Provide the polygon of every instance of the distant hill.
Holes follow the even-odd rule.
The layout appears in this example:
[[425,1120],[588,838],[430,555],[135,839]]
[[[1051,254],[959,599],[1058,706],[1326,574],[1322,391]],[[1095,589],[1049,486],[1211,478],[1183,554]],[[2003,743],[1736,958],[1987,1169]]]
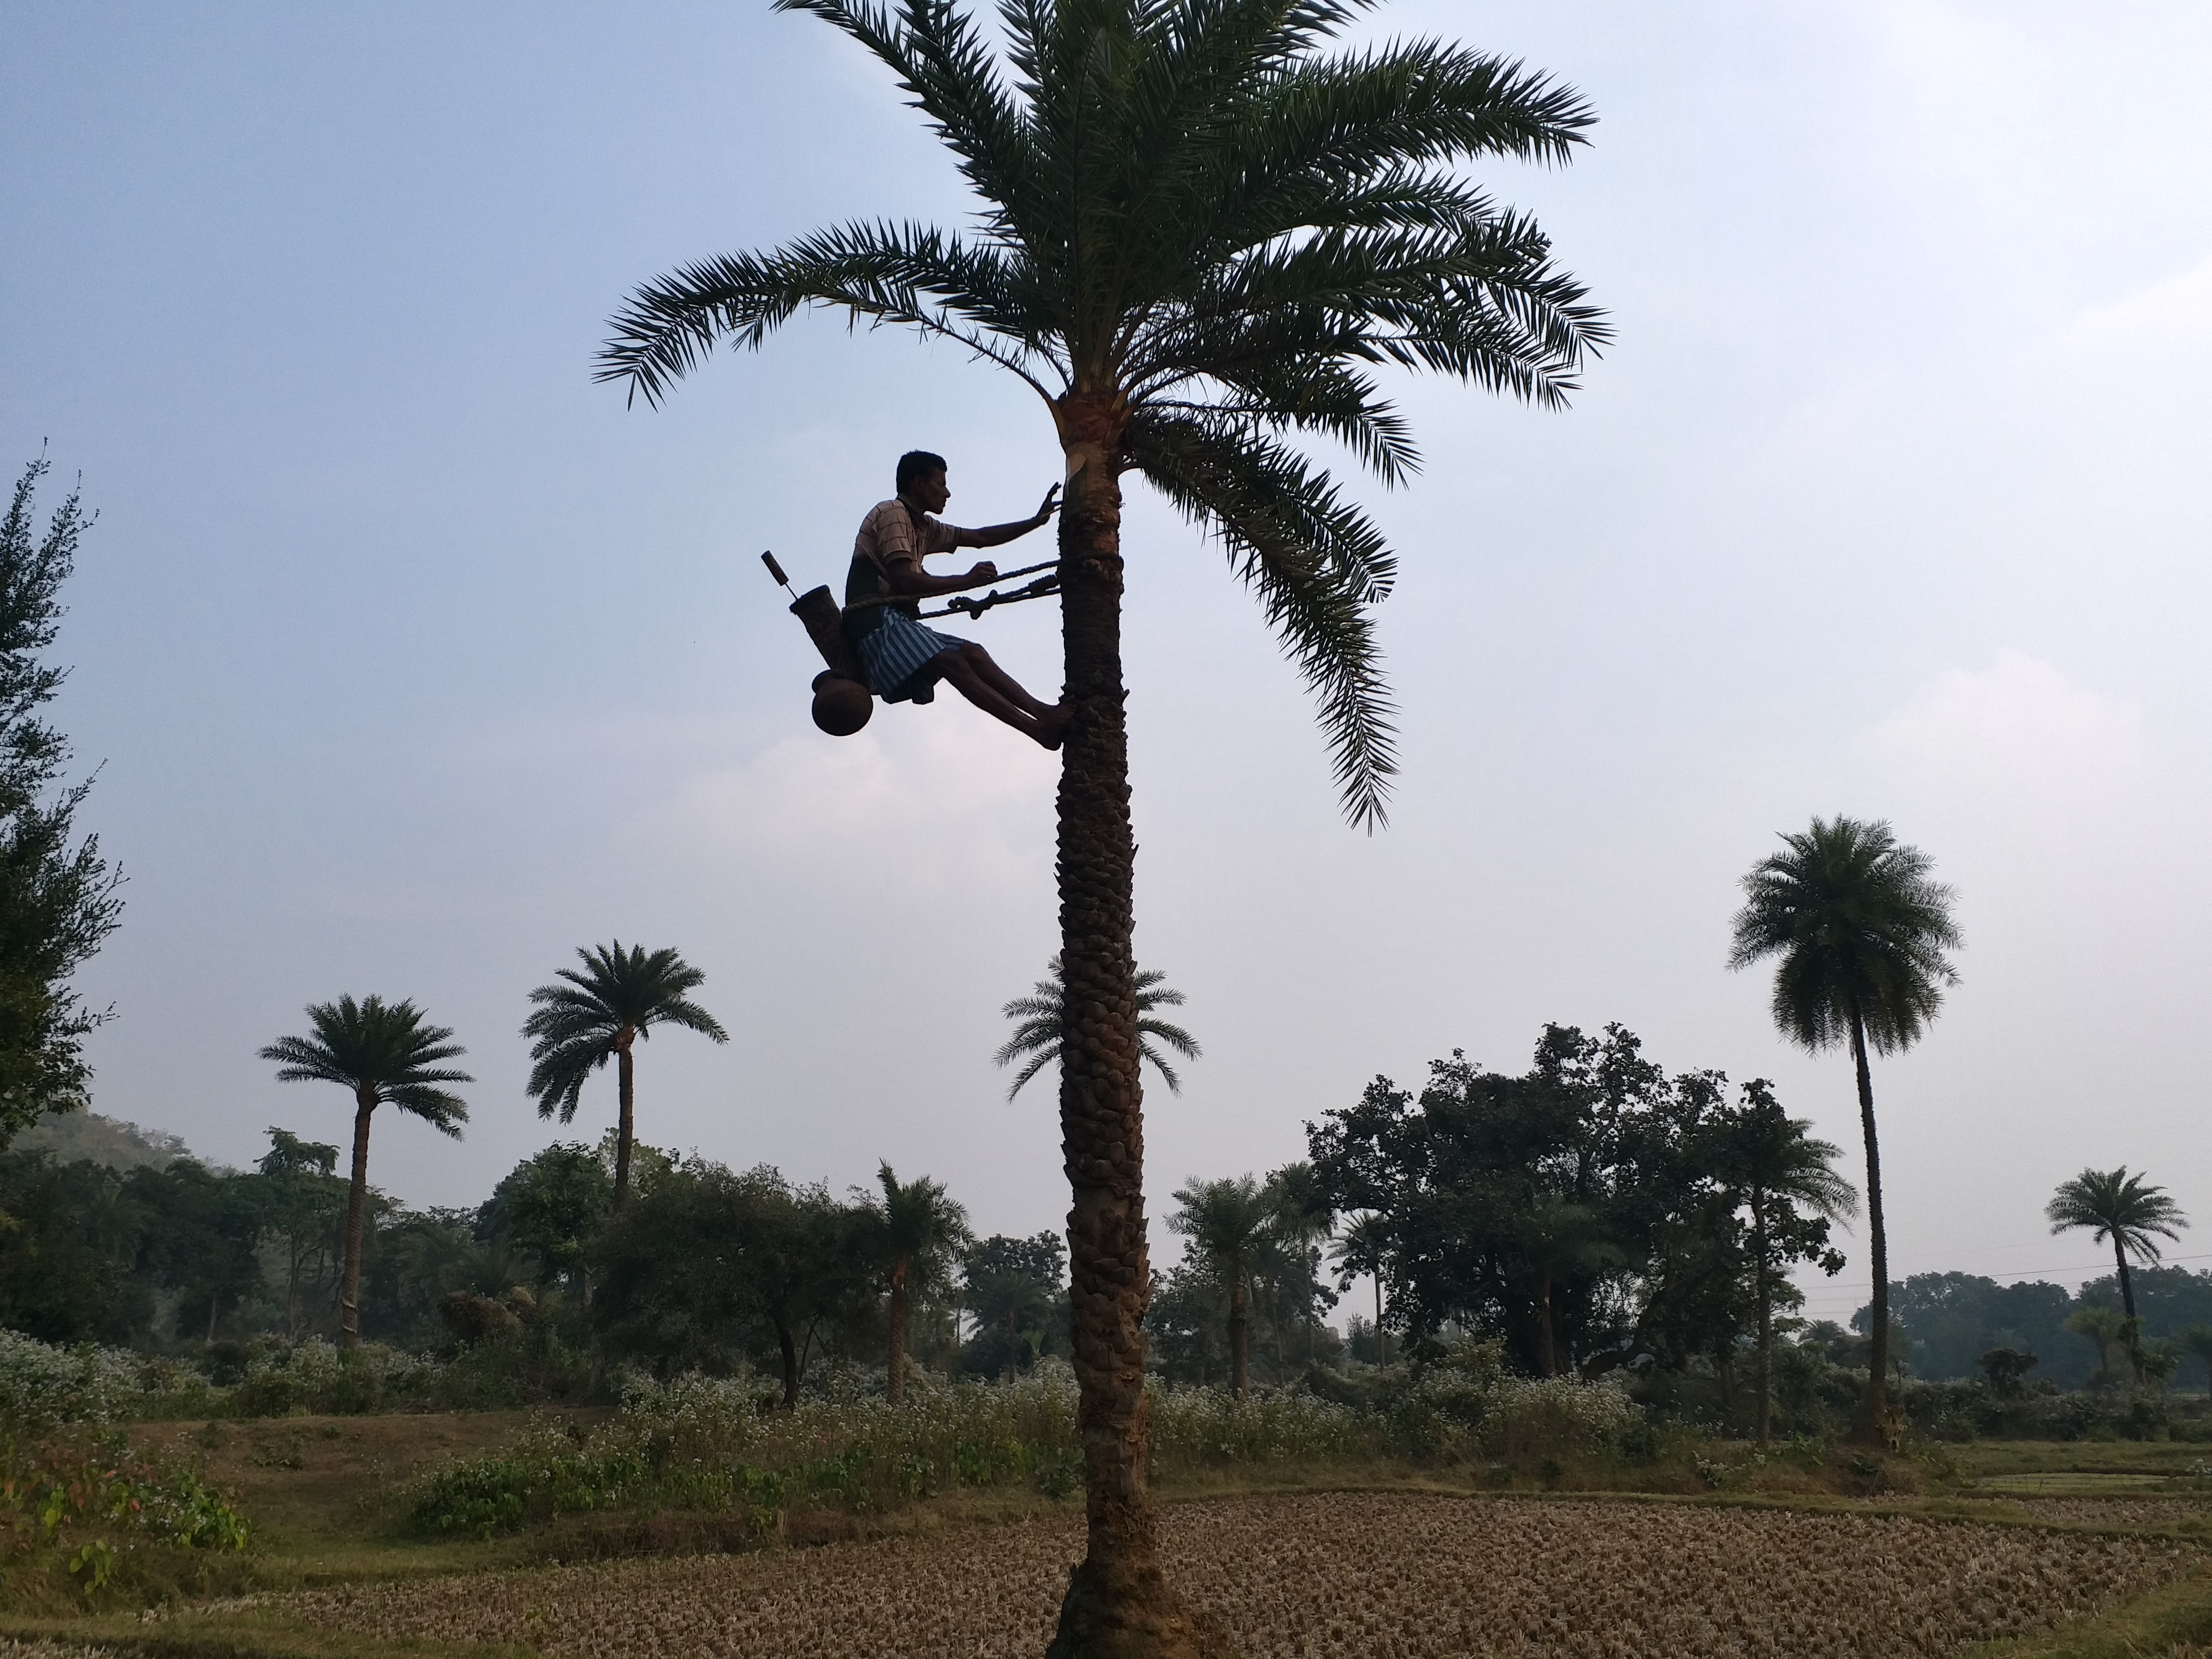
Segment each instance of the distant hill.
[[46,1115],[13,1140],[11,1149],[45,1152],[59,1162],[92,1161],[121,1170],[145,1166],[163,1167],[178,1158],[193,1156],[184,1139],[175,1135],[88,1111]]

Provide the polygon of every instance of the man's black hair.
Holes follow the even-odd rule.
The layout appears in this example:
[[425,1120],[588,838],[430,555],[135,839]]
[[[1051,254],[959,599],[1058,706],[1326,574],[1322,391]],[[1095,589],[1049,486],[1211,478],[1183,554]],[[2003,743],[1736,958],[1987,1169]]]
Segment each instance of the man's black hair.
[[896,491],[902,495],[911,485],[924,480],[933,474],[945,471],[948,465],[943,457],[927,451],[915,450],[902,455],[897,464],[896,476]]

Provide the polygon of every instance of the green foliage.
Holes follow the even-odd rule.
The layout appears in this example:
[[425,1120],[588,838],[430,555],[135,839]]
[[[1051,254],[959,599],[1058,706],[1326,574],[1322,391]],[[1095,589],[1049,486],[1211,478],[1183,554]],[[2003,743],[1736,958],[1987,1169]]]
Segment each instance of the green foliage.
[[349,994],[329,1004],[309,1005],[307,1010],[313,1036],[283,1037],[260,1050],[260,1057],[277,1064],[280,1081],[319,1081],[337,1084],[380,1104],[392,1104],[419,1117],[441,1132],[458,1139],[469,1114],[465,1102],[442,1085],[473,1081],[468,1074],[440,1064],[466,1052],[451,1041],[453,1030],[426,1024],[424,1014],[408,1000],[388,1005],[375,994],[357,1001]]
[[532,1261],[534,1278],[540,1285],[573,1285],[580,1290],[587,1247],[611,1206],[613,1182],[603,1161],[585,1145],[556,1143],[517,1165],[499,1184],[476,1217],[475,1230],[479,1240],[503,1242],[526,1253]]
[[80,537],[93,521],[73,489],[40,533],[34,524],[33,495],[49,465],[42,457],[26,466],[0,524],[0,1149],[45,1114],[82,1109],[90,1073],[82,1058],[82,1041],[106,1016],[86,1007],[69,981],[119,923],[118,877],[100,855],[97,836],[76,835],[76,817],[91,783],[59,784],[71,752],[66,737],[38,716],[59,690],[67,672],[41,659],[57,636],[63,611],[58,592],[73,570]]
[[1065,1242],[1056,1233],[1043,1232],[1025,1239],[995,1235],[970,1245],[963,1255],[963,1304],[976,1320],[976,1331],[963,1352],[963,1361],[971,1371],[1009,1378],[1047,1353],[1065,1349],[1068,1323]]
[[[65,1549],[93,1528],[143,1532],[179,1548],[242,1551],[251,1540],[251,1525],[223,1493],[206,1485],[189,1464],[173,1460],[157,1460],[133,1451],[119,1431],[85,1430],[27,1443],[11,1437],[0,1444],[0,1508],[34,1522],[39,1541]],[[112,1555],[103,1544],[97,1549],[81,1547],[70,1571],[97,1574],[96,1589],[112,1570]]]

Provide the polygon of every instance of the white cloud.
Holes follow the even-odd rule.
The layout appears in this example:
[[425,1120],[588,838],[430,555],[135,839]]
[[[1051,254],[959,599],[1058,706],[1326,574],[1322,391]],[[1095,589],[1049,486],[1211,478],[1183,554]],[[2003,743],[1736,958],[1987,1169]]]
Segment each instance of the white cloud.
[[2212,254],[2209,254],[2191,269],[2176,276],[2144,287],[2113,302],[2081,312],[2062,333],[2062,342],[2069,349],[2095,359],[2122,353],[2138,359],[2166,361],[2176,351],[2212,349]]
[[1862,734],[1856,745],[1861,758],[1885,770],[1972,785],[2007,779],[2055,784],[2086,770],[2104,773],[2139,766],[2144,752],[2139,712],[2133,705],[2075,685],[2051,664],[2015,650],[2005,650],[1986,669],[1952,669],[1923,687],[1899,709]]

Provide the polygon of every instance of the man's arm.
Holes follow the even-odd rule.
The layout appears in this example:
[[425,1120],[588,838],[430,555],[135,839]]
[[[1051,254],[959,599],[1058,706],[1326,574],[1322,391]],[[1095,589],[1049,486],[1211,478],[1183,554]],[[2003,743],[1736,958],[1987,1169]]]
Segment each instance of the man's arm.
[[956,544],[983,548],[995,547],[1028,534],[1048,522],[1055,508],[1060,486],[1055,484],[1049,489],[1037,513],[1029,519],[988,527],[959,532]]

